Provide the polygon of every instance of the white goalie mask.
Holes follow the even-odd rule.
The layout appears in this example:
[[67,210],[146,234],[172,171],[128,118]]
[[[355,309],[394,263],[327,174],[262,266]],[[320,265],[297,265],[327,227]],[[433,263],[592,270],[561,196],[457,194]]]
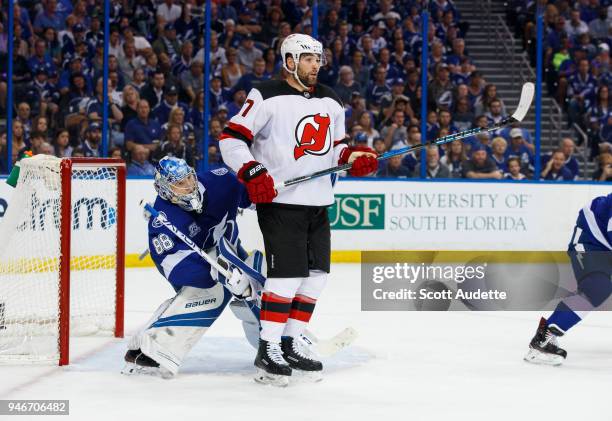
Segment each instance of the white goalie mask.
[[[326,59],[321,42],[310,36],[305,34],[291,34],[285,38],[281,46],[281,55],[284,69],[294,76],[300,85],[306,89],[309,89],[300,80],[297,73],[297,69],[301,54],[313,54],[319,57],[321,66],[325,66],[326,63]],[[289,55],[293,58],[295,65],[294,69],[290,70],[287,65],[287,56]]]

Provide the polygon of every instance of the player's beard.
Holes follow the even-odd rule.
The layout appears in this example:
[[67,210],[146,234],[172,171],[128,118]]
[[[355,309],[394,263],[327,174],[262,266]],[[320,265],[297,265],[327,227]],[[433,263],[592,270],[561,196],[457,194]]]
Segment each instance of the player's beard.
[[317,82],[317,74],[314,74],[306,72],[301,72],[298,66],[297,74],[296,75],[300,82],[305,86],[310,88],[315,86]]

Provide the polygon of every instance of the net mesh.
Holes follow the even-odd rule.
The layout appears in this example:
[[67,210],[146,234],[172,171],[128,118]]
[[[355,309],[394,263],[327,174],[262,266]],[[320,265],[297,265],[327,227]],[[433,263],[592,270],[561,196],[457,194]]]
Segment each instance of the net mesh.
[[[60,173],[61,159],[50,157],[35,157],[21,161],[19,181],[9,203],[7,211],[0,223],[0,363],[13,362],[57,362],[59,357],[59,293],[61,236],[60,231],[62,186]],[[115,322],[116,256],[117,232],[117,168],[110,166],[87,164],[73,165],[72,180],[70,283],[70,335],[113,335]]]

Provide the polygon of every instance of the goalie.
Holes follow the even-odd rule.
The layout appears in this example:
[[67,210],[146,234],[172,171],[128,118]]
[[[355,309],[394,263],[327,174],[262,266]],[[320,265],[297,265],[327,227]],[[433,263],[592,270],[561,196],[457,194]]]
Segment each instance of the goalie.
[[[245,272],[235,269],[236,264],[227,264],[233,271],[230,279],[219,279],[220,275],[200,256],[155,219],[151,218],[148,225],[149,247],[153,261],[161,274],[169,281],[176,292],[175,296],[162,303],[142,330],[130,340],[125,358],[127,365],[123,372],[127,374],[157,371],[165,378],[176,374],[185,356],[221,314],[234,294],[241,299],[254,297],[261,288],[259,284]],[[154,185],[158,195],[154,208],[197,245],[215,258],[219,244],[223,242],[224,250],[230,249],[244,263],[260,273],[262,259],[261,251],[248,256],[239,244],[238,229],[235,219],[239,208],[247,208],[251,206],[246,190],[233,174],[224,168],[198,174],[181,159],[167,156],[161,160],[156,169]]]

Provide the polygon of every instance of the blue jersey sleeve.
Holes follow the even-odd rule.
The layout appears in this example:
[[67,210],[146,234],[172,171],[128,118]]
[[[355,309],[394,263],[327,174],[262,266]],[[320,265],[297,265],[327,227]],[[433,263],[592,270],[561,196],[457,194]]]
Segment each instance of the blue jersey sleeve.
[[[151,219],[148,226],[149,248],[151,256],[159,272],[177,289],[183,286],[191,286],[201,288],[207,288],[213,286],[215,282],[210,275],[210,264],[170,231]],[[185,234],[189,235],[187,230],[182,226],[189,224],[181,210],[172,205],[166,206],[160,205],[161,199],[157,200],[155,208],[164,213],[169,221]]]
[[612,250],[612,193],[605,196],[601,196],[596,198],[588,205],[581,209],[577,221],[577,227],[582,230],[580,241],[585,242],[599,246],[603,250]]

